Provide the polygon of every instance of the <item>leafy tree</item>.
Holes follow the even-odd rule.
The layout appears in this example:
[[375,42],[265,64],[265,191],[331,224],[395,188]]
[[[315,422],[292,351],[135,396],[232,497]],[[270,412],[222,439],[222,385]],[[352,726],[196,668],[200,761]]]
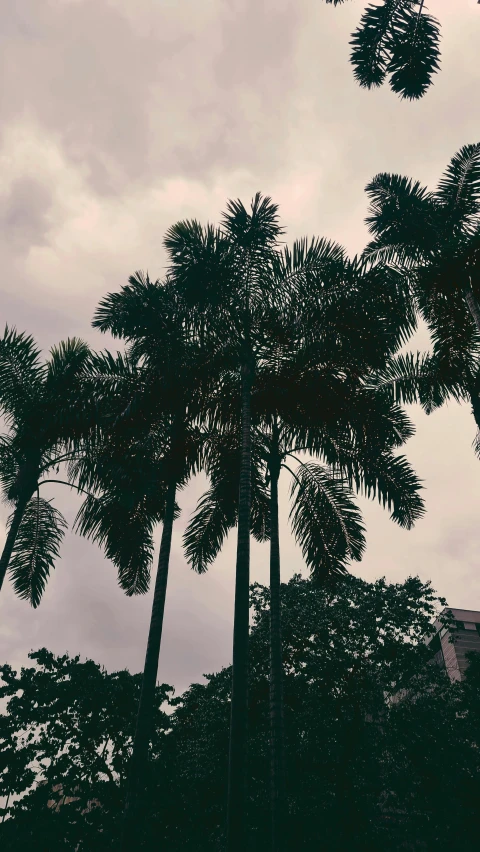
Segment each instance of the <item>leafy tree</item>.
[[[287,799],[289,806],[287,849],[326,850],[350,848],[372,850],[415,848],[449,850],[456,837],[473,841],[479,828],[476,807],[480,770],[477,745],[480,668],[473,658],[465,682],[453,685],[439,668],[425,664],[430,653],[422,639],[428,634],[439,603],[430,585],[411,577],[403,584],[367,583],[348,575],[324,586],[297,576],[281,588],[287,729]],[[121,796],[119,775],[126,770],[125,752],[131,747],[140,679],[125,672],[110,675],[92,663],[66,657],[56,658],[44,651],[34,655],[36,667],[18,675],[6,666],[6,688],[1,695],[18,706],[0,716],[0,742],[13,737],[15,731],[35,732],[27,755],[21,736],[1,766],[17,764],[17,791],[31,787],[31,780],[20,781],[30,762],[51,756],[48,775],[50,785],[66,784],[54,793],[44,784],[9,806],[9,817],[0,825],[3,848],[20,852],[35,847],[43,850],[111,848],[115,841]],[[154,851],[161,843],[170,849],[202,852],[222,848],[232,671],[227,667],[174,699],[166,686],[157,689],[151,788],[148,792],[149,819],[138,825],[136,848]],[[254,851],[268,848],[270,829],[268,815],[269,645],[270,637],[269,589],[255,585],[250,593],[254,613],[251,646],[249,726],[252,743],[249,758],[249,808],[253,830],[249,847]],[[105,773],[100,757],[106,738],[113,744],[105,749],[114,781]],[[92,774],[92,783],[76,789],[84,775]],[[162,715],[161,702],[168,701],[169,716]],[[117,756],[118,775],[113,769],[113,754]],[[96,799],[101,806],[85,808]]]
[[[57,656],[43,649],[29,655],[35,665],[16,673],[8,664],[1,667],[0,697],[7,699],[6,712],[0,715],[0,796],[14,795],[3,814],[11,817],[2,824],[6,835],[3,848],[52,850],[61,848],[86,850],[107,848],[118,833],[118,815],[122,809],[128,762],[135,732],[135,714],[141,687],[141,675],[132,676],[126,670],[110,674],[90,660],[80,662],[80,657]],[[152,755],[158,756],[163,731],[168,728],[168,718],[161,709],[172,689],[164,685],[155,689]],[[104,813],[112,814],[113,826],[105,822]]]
[[[389,722],[398,706],[387,701],[412,684],[412,678],[423,668],[429,653],[421,638],[429,632],[436,601],[431,589],[412,577],[405,584],[365,583],[350,576],[327,588],[297,577],[282,588],[285,683],[285,708],[287,723],[287,797],[289,805],[287,849],[401,849],[403,839],[415,837],[416,821],[407,809],[398,808],[398,824],[391,824],[391,802],[385,803],[391,771],[401,754],[396,725]],[[176,740],[175,763],[180,770],[179,789],[187,819],[179,848],[214,849],[222,819],[220,785],[225,776],[224,751],[228,727],[229,671],[224,670],[203,685],[195,684],[179,700],[179,706],[172,718],[172,736]],[[268,692],[269,590],[256,586],[251,596],[256,612],[251,639],[251,700],[249,721],[252,743],[249,768],[251,778],[249,804],[252,825],[251,850],[269,848],[269,823],[267,816],[269,762],[268,755],[269,703]],[[436,762],[446,785],[454,766],[457,736],[464,736],[461,747],[470,758],[469,769],[462,773],[465,778],[471,773],[470,795],[474,794],[479,765],[469,732],[444,720],[446,715],[455,724],[454,697],[449,681],[433,667],[426,666],[422,696],[437,684],[430,715],[416,711],[412,695],[412,713],[402,722],[402,744],[413,728],[428,741],[428,760]],[[419,784],[428,808],[432,808],[437,790],[431,788],[417,766],[403,763],[392,792]],[[475,821],[453,791],[454,806],[459,803],[458,821],[465,817],[464,836],[474,836]],[[438,829],[429,823],[426,810],[418,839],[431,848]],[[189,840],[199,824],[204,825],[204,836],[196,836],[197,847]],[[441,747],[444,733],[448,733],[448,746]],[[445,809],[445,799],[435,807]]]
[[[410,681],[403,699],[391,705],[388,716],[388,738],[382,763],[384,786],[382,805],[384,822],[382,834],[387,844],[392,834],[397,848],[403,848],[415,838],[418,848],[449,850],[460,835],[467,842],[474,842],[480,825],[477,804],[480,787],[478,704],[480,684],[479,654],[473,654],[464,683],[446,683],[445,673],[432,666],[419,670]],[[445,788],[450,794],[445,798]]]
[[[354,69],[354,76],[361,86],[369,89],[382,85],[388,77],[391,90],[403,98],[411,100],[421,98],[430,86],[433,75],[438,71],[440,56],[439,46],[440,32],[438,21],[427,13],[424,0],[382,0],[378,3],[371,3],[366,6],[358,28],[352,35],[352,50],[350,59]],[[345,0],[325,0],[336,6]]]
[[6,421],[7,431],[0,439],[0,483],[5,499],[13,508],[7,527],[7,537],[0,559],[0,589],[9,568],[16,594],[37,607],[58,553],[66,525],[63,515],[47,500],[40,495],[40,488],[48,482],[58,482],[56,476],[62,463],[73,457],[72,441],[80,428],[94,415],[92,409],[78,406],[79,382],[89,357],[89,350],[86,344],[75,338],[61,343],[51,350],[50,359],[43,363],[32,337],[7,327],[0,341],[0,412]]

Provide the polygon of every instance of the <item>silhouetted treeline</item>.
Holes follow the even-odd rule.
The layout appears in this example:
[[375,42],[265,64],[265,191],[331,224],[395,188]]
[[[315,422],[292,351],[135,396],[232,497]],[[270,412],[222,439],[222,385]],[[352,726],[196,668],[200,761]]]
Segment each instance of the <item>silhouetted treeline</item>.
[[[478,804],[480,792],[480,659],[472,659],[465,683],[452,685],[444,672],[431,663],[423,637],[428,634],[437,601],[431,587],[412,577],[402,584],[368,583],[350,576],[323,587],[297,576],[282,588],[282,605],[285,684],[287,811],[287,849],[318,850],[450,849],[459,840],[473,843],[479,829]],[[43,650],[32,654],[33,666],[19,672],[3,667],[1,697],[8,700],[8,710],[0,717],[1,793],[11,798],[0,830],[4,852],[114,849],[118,843],[128,757],[131,746],[141,677],[124,672],[109,674],[98,665]],[[224,669],[177,697],[169,686],[157,687],[154,737],[136,844],[137,849],[216,850],[224,840],[231,678],[231,669]],[[269,591],[256,584],[250,593],[255,622],[252,631],[249,724],[249,815],[252,851],[270,848],[269,783]]]

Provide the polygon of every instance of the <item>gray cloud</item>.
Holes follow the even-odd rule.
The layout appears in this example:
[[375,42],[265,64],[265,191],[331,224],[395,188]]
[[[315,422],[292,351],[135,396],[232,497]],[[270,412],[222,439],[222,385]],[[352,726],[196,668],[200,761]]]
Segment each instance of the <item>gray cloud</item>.
[[43,185],[28,177],[21,177],[15,181],[6,197],[0,200],[0,229],[1,237],[7,245],[9,251],[22,253],[32,246],[45,244],[49,229],[48,216],[51,200],[49,193]]
[[[354,253],[366,242],[364,185],[378,170],[405,173],[434,184],[454,151],[480,137],[478,111],[480,14],[475,0],[437,0],[432,9],[443,24],[442,69],[424,100],[414,104],[401,103],[387,88],[368,93],[357,88],[348,61],[348,41],[365,4],[351,2],[335,8],[319,0],[136,0],[24,0],[4,5],[0,49],[0,76],[9,83],[0,88],[0,319],[34,334],[45,349],[67,335],[78,334],[100,348],[110,342],[91,329],[90,321],[97,302],[107,291],[118,289],[135,269],[148,268],[152,276],[161,276],[166,261],[160,241],[167,227],[181,217],[216,220],[228,197],[250,198],[258,188],[278,200],[289,240],[307,233],[335,238]],[[428,514],[411,533],[396,528],[378,506],[365,504],[368,532],[368,553],[356,572],[370,579],[383,574],[397,582],[418,571],[455,605],[480,608],[480,578],[476,564],[480,469],[471,447],[475,428],[467,407],[450,406],[430,418],[413,411],[418,430],[406,451],[425,483]],[[32,648],[46,645],[56,651],[87,654],[110,667],[142,668],[151,597],[127,600],[116,586],[115,572],[95,547],[68,532],[59,562],[39,609],[33,612],[8,589],[0,600],[0,649],[2,658],[17,663]],[[160,677],[181,687],[230,660],[235,536],[205,577],[193,577],[181,554],[181,533],[203,485],[196,481],[182,495],[184,510],[175,534]],[[281,491],[283,575],[289,577],[303,565],[288,530],[287,481]],[[252,579],[268,581],[267,548],[253,547]],[[51,495],[72,521],[79,500],[59,487]]]

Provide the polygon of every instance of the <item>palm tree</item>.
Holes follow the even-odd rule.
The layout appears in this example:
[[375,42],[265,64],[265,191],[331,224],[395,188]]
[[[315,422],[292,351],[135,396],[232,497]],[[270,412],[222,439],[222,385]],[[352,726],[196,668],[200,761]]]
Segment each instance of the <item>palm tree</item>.
[[309,342],[311,358],[319,355],[319,322],[322,326],[322,350],[340,346],[340,329],[343,349],[348,352],[351,333],[370,329],[364,337],[370,365],[377,366],[383,363],[386,354],[410,333],[413,321],[409,302],[399,284],[400,277],[394,269],[383,275],[384,289],[375,288],[375,301],[370,298],[368,285],[379,276],[379,269],[356,260],[349,262],[341,246],[322,240],[299,240],[292,249],[280,250],[277,206],[257,193],[248,212],[240,201],[230,202],[220,228],[202,228],[196,221],[179,223],[167,233],[165,244],[171,260],[169,276],[190,304],[201,316],[219,358],[223,359],[219,394],[212,405],[222,407],[232,376],[237,378],[240,387],[238,405],[240,444],[240,460],[231,716],[228,799],[227,845],[230,852],[246,848],[246,766],[248,686],[249,554],[249,532],[254,523],[251,516],[252,429],[251,416],[252,387],[259,373],[275,361],[276,353],[271,340],[286,327],[301,340]]
[[[280,229],[277,206],[257,193],[248,212],[241,201],[229,202],[220,228],[202,227],[197,221],[177,223],[167,234],[164,243],[170,258],[169,277],[202,323],[203,333],[207,333],[220,363],[219,399],[230,375],[236,375],[240,385],[239,411],[241,436],[234,622],[231,718],[228,783],[227,845],[229,852],[246,849],[246,764],[247,742],[250,529],[251,525],[251,475],[252,449],[251,400],[252,386],[259,368],[271,358],[270,337],[287,295],[305,287],[309,279],[329,270],[343,270],[345,264],[342,249],[323,240],[302,241],[297,244],[293,253],[282,254],[279,249]],[[330,299],[329,307],[332,312],[334,300]]]
[[[127,592],[145,592],[148,586],[148,569],[151,556],[151,532],[155,522],[161,518],[163,527],[126,800],[122,849],[130,850],[133,844],[140,797],[145,781],[164,614],[173,524],[177,512],[176,495],[199,465],[199,435],[195,424],[201,417],[201,400],[212,374],[208,354],[191,325],[183,301],[171,285],[152,282],[138,272],[120,292],[104,297],[96,313],[93,326],[129,341],[128,358],[117,357],[116,368],[108,354],[99,360],[94,371],[95,385],[100,379],[109,389],[112,379],[119,399],[116,403],[116,415],[108,437],[92,450],[98,454],[96,466],[89,463],[85,478],[75,470],[80,483],[101,492],[85,501],[78,519],[80,532],[104,543],[120,570],[120,578]],[[125,514],[131,519],[126,532],[121,523]],[[130,503],[125,513],[125,494]]]
[[276,205],[258,193],[253,200],[249,212],[240,201],[229,201],[221,228],[203,227],[197,222],[180,222],[167,232],[164,243],[170,258],[169,273],[179,291],[204,319],[211,340],[224,357],[223,372],[230,366],[240,374],[241,440],[234,622],[232,692],[228,784],[227,844],[229,852],[242,852],[246,847],[246,758],[247,736],[250,532],[251,500],[251,390],[258,364],[263,355],[262,332],[268,321],[274,298],[281,299],[281,293],[272,290],[269,272],[281,232]]
[[[417,481],[404,460],[393,458],[391,447],[402,444],[412,431],[402,413],[383,395],[381,399],[359,381],[357,373],[366,357],[364,339],[357,324],[357,340],[352,336],[347,302],[336,297],[335,306],[318,280],[312,288],[316,312],[307,311],[309,284],[303,280],[303,310],[315,327],[313,346],[302,331],[300,345],[298,337],[302,317],[287,311],[284,333],[270,337],[271,359],[258,367],[252,391],[253,436],[251,533],[259,540],[270,537],[271,641],[270,645],[272,850],[281,850],[284,837],[285,785],[283,730],[281,623],[280,602],[280,555],[278,533],[278,482],[281,468],[287,468],[293,477],[291,518],[295,536],[301,544],[305,560],[319,579],[342,571],[350,558],[361,559],[364,543],[362,520],[352,500],[351,487],[366,488],[393,507],[395,520],[408,528],[422,512]],[[206,467],[212,485],[200,501],[184,537],[187,557],[197,571],[203,572],[218,553],[227,531],[237,523],[239,466],[235,463],[240,426],[236,412],[239,392],[238,383],[228,387],[228,403],[220,414],[220,430],[207,438]],[[298,459],[298,455],[308,451],[327,460],[327,467]],[[375,347],[366,343],[370,358],[379,359]],[[296,472],[287,465],[289,455],[298,463]],[[336,347],[328,313],[336,324]],[[297,244],[289,257],[298,256],[302,244]],[[380,320],[374,340],[382,339]],[[265,494],[265,479],[270,483],[269,496]],[[292,339],[292,328],[298,336]]]
[[[439,68],[440,53],[439,49],[440,31],[438,21],[427,13],[424,0],[383,0],[383,2],[368,5],[363,14],[358,28],[352,35],[352,50],[350,60],[354,68],[354,76],[361,86],[369,89],[382,85],[388,76],[391,90],[405,99],[420,99],[428,89],[433,75]],[[343,0],[325,0],[338,6]]]
[[[418,182],[395,174],[378,174],[366,187],[371,203],[367,223],[374,239],[365,250],[365,257],[402,270],[404,277],[404,289],[429,329],[432,342],[432,355],[422,362],[418,357],[416,361],[391,363],[384,378],[388,381],[398,381],[397,390],[407,402],[419,399],[428,411],[442,403],[450,393],[456,399],[469,399],[478,425],[480,421],[479,398],[480,312],[480,143],[464,146],[454,155],[435,190],[430,191]],[[411,383],[416,369],[419,384]],[[400,376],[406,370],[406,384]]]
[[[305,562],[318,582],[322,582],[345,573],[349,560],[361,560],[365,544],[361,516],[352,497],[355,490],[376,497],[391,511],[391,518],[408,529],[423,513],[423,505],[419,495],[419,482],[403,457],[398,457],[392,452],[409,437],[413,430],[402,412],[388,400],[371,391],[356,373],[355,365],[335,364],[335,353],[331,352],[330,365],[324,364],[311,375],[291,375],[291,368],[277,377],[279,394],[268,429],[266,462],[270,491],[271,516],[270,529],[270,600],[271,658],[270,662],[272,847],[273,852],[283,849],[285,801],[282,687],[282,663],[280,585],[280,561],[278,507],[278,482],[282,468],[290,474],[292,506],[290,516],[294,536],[301,547]],[[301,459],[306,452],[321,462]],[[285,373],[290,373],[291,384],[287,384]],[[270,402],[272,397],[270,378]]]
[[[377,498],[391,510],[392,519],[408,529],[423,513],[418,481],[404,458],[394,455],[392,450],[405,441],[413,431],[402,411],[365,388],[361,387],[344,398],[344,406],[332,413],[331,398],[316,398],[321,412],[330,411],[334,417],[346,419],[333,422],[323,413],[326,422],[314,427],[292,426],[292,416],[287,423],[276,413],[267,424],[254,430],[253,455],[256,465],[252,465],[253,501],[258,510],[252,514],[252,532],[258,540],[270,538],[270,617],[271,633],[270,652],[272,851],[283,849],[285,809],[285,787],[280,589],[280,559],[278,505],[278,481],[282,469],[290,473],[292,506],[290,516],[294,535],[301,547],[305,562],[320,583],[330,576],[343,574],[349,561],[361,559],[365,547],[364,531],[361,516],[353,498],[353,489]],[[235,435],[228,431],[211,439],[206,468],[210,477],[211,487],[201,499],[185,533],[184,541],[187,558],[195,570],[203,573],[218,554],[228,530],[235,525],[238,515],[238,468],[235,464]],[[284,396],[283,411],[289,403],[296,412],[298,400],[292,393],[288,404]],[[265,510],[265,480],[269,486],[269,514]],[[305,452],[318,457],[321,463],[300,458]],[[351,415],[348,423],[348,407]]]
[[117,353],[116,358],[108,352],[94,354],[90,360],[89,382],[84,384],[84,391],[96,395],[100,428],[83,437],[83,453],[68,464],[69,479],[78,484],[87,495],[76,516],[74,527],[79,533],[103,546],[106,556],[117,566],[119,584],[128,596],[146,593],[149,587],[151,565],[153,554],[153,532],[156,524],[164,520],[166,499],[166,457],[169,451],[169,417],[145,418],[145,408],[140,414],[138,400],[144,401],[147,384],[147,375],[129,355]]
[[0,589],[9,568],[16,593],[37,608],[58,551],[67,524],[63,516],[47,499],[40,496],[40,488],[47,483],[62,482],[56,478],[60,465],[76,456],[73,442],[77,433],[94,415],[90,408],[83,409],[77,405],[79,384],[89,357],[88,345],[75,338],[61,343],[51,350],[50,359],[42,363],[39,351],[32,337],[7,327],[0,341],[0,412],[5,418],[7,431],[0,439],[0,481],[7,502],[13,505],[13,512],[9,519],[7,537],[0,560]]

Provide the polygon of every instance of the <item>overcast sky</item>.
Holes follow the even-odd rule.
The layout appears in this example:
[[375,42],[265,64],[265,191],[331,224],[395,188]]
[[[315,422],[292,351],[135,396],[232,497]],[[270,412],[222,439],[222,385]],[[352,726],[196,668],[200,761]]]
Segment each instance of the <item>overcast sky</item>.
[[[463,144],[480,140],[480,8],[475,0],[430,0],[430,10],[442,23],[442,68],[428,94],[418,103],[402,102],[386,87],[374,92],[362,91],[352,78],[348,42],[366,2],[357,0],[335,8],[319,0],[22,0],[21,4],[2,0],[0,34],[0,321],[32,333],[46,351],[62,338],[78,334],[99,349],[108,342],[89,326],[96,304],[105,293],[119,289],[136,269],[147,269],[152,277],[161,277],[166,263],[161,242],[166,228],[182,217],[217,220],[227,198],[240,196],[247,204],[257,189],[277,200],[289,240],[308,234],[336,239],[354,253],[366,243],[364,185],[378,171],[401,172],[434,185],[450,158]],[[429,418],[413,408],[417,432],[405,451],[425,485],[427,515],[411,533],[397,528],[377,505],[365,504],[368,538],[367,554],[355,572],[370,581],[380,576],[399,583],[413,573],[430,580],[451,606],[480,610],[480,465],[471,447],[475,431],[469,408],[452,404]],[[5,589],[0,601],[0,662],[22,663],[30,650],[45,646],[56,652],[86,655],[112,668],[142,669],[152,596],[128,599],[118,589],[114,570],[95,546],[67,532],[59,562],[37,611]],[[198,578],[184,563],[181,546],[182,531],[203,485],[196,481],[181,496],[183,511],[174,535],[159,679],[181,688],[230,662],[235,534],[207,575]],[[282,571],[284,579],[303,569],[302,558],[288,531],[288,484],[283,482],[281,508]],[[251,579],[267,583],[268,548],[253,546]],[[70,521],[79,503],[65,488],[50,493]],[[0,507],[0,541],[4,539],[5,507]]]

